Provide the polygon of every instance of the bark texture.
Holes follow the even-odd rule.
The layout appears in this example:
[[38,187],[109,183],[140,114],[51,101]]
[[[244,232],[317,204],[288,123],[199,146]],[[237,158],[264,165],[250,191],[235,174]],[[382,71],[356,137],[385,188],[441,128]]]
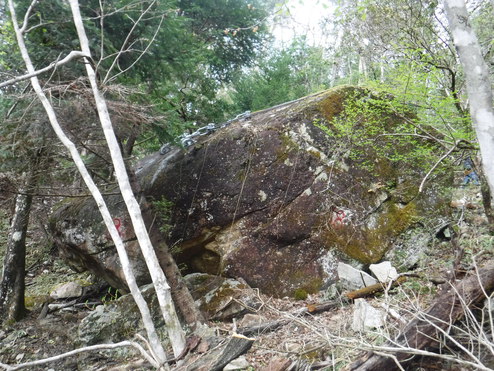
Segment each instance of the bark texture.
[[7,251],[4,260],[2,278],[0,285],[0,322],[18,321],[24,316],[25,312],[24,298],[25,286],[25,262],[26,248],[25,244],[32,201],[32,196],[31,191],[35,182],[35,174],[32,172],[27,175],[26,182],[17,195],[14,215],[12,220],[7,243]]
[[464,0],[445,0],[444,2],[446,13],[456,49],[465,73],[470,113],[472,119],[479,143],[483,169],[492,195],[494,191],[494,150],[494,120],[493,97],[491,84],[489,76],[489,69],[482,55],[481,49],[477,38],[469,22],[469,17]]

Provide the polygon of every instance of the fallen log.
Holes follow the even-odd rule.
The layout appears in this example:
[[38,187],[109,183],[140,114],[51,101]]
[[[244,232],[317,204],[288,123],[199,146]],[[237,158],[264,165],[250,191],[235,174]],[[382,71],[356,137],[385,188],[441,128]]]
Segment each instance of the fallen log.
[[[221,371],[230,362],[248,351],[252,346],[255,340],[242,335],[235,334],[228,339],[228,340],[221,343],[213,348],[209,351],[198,358],[196,357],[191,357],[190,362],[186,358],[184,363],[174,369],[177,371]],[[211,339],[207,341],[212,341],[215,339]],[[193,354],[189,356],[195,356]]]
[[[382,283],[377,283],[363,288],[346,293],[345,294],[346,297],[351,300],[365,297],[373,295],[377,293],[385,290],[388,284]],[[401,276],[391,284],[391,288],[397,286],[405,281],[407,277]]]
[[494,261],[491,261],[474,274],[467,276],[452,286],[448,284],[442,285],[442,290],[437,296],[427,311],[410,322],[393,342],[388,341],[382,348],[393,347],[393,352],[388,356],[372,352],[368,352],[362,357],[345,368],[348,371],[358,370],[363,371],[399,370],[398,361],[402,366],[410,361],[413,357],[413,350],[422,350],[428,347],[441,342],[438,329],[446,329],[464,316],[464,303],[471,307],[489,295],[494,291]]

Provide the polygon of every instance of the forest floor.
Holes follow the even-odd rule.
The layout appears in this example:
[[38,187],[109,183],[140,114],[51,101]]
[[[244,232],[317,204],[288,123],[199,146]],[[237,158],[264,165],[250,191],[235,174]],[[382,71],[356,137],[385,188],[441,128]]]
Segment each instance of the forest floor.
[[[384,328],[364,333],[355,333],[351,327],[354,309],[352,304],[342,299],[338,308],[314,315],[300,316],[293,315],[298,309],[325,302],[328,294],[323,292],[300,301],[288,298],[280,299],[259,295],[264,305],[249,321],[266,322],[285,319],[285,324],[274,331],[251,335],[256,339],[251,349],[244,356],[249,365],[246,370],[286,370],[279,365],[286,364],[293,370],[307,370],[314,369],[339,370],[356,359],[369,344],[379,345],[412,317],[414,312],[427,307],[437,290],[439,283],[451,277],[454,262],[460,250],[463,255],[461,262],[456,268],[458,272],[471,270],[473,262],[480,264],[493,256],[493,236],[488,233],[486,219],[482,209],[479,187],[471,186],[455,190],[453,197],[458,234],[456,250],[450,241],[437,241],[419,262],[412,277],[398,287],[367,299],[376,309],[385,305],[393,309]],[[57,283],[78,279],[88,279],[88,274],[75,274],[60,261],[49,246],[39,246],[33,242],[29,249],[26,297],[31,308],[26,318],[19,322],[0,329],[0,363],[13,365],[60,354],[76,348],[75,340],[79,322],[90,312],[83,308],[55,311],[42,319],[38,319],[42,307],[34,300],[47,295]],[[120,350],[84,353],[44,365],[33,366],[27,370],[67,371],[72,370],[96,371],[103,370],[144,370],[151,369],[136,353]],[[413,370],[464,370],[475,369],[466,365],[432,359],[420,358],[409,368]],[[237,326],[241,326],[246,323],[216,322],[208,324],[219,334],[232,334]],[[454,203],[460,199],[463,204],[459,206]]]

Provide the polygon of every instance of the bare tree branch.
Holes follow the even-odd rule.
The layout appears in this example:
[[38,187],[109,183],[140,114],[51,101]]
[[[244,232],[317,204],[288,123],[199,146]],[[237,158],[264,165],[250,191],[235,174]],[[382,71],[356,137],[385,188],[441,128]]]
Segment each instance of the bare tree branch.
[[24,34],[26,30],[28,24],[29,18],[34,7],[37,4],[38,0],[33,0],[27,10],[24,17],[23,23],[19,30],[21,34]]
[[0,362],[0,367],[7,371],[11,371],[18,370],[29,367],[37,366],[49,363],[58,361],[62,359],[70,357],[81,353],[94,351],[101,350],[114,349],[124,347],[132,347],[136,348],[147,361],[151,363],[154,367],[158,368],[159,366],[157,363],[141,345],[136,342],[132,341],[122,341],[122,342],[111,344],[99,344],[91,346],[81,348],[77,349],[61,354],[51,357],[35,361],[14,365],[13,366],[1,363]]
[[62,65],[66,64],[74,59],[79,58],[88,58],[87,55],[79,51],[71,51],[66,57],[61,60],[52,63],[46,67],[36,71],[34,71],[24,75],[16,77],[7,81],[0,83],[0,88],[25,80],[26,80],[39,75],[45,72],[49,71]]
[[456,144],[448,150],[429,170],[422,180],[419,187],[419,192],[420,194],[423,190],[425,183],[434,170],[438,167],[441,162],[445,159],[455,150],[456,150],[458,143],[454,143]]
[[132,23],[134,23],[131,29],[128,33],[121,47],[120,51],[114,59],[103,80],[103,84],[104,84],[114,79],[121,74],[130,69],[138,62],[147,51],[154,41],[164,19],[164,15],[162,15],[158,26],[153,36],[149,42],[147,46],[130,66],[124,70],[120,70],[120,72],[110,78],[110,74],[113,69],[118,62],[120,56],[123,52],[130,38],[138,24],[154,5],[157,1],[152,1],[146,9],[142,12],[137,20]]

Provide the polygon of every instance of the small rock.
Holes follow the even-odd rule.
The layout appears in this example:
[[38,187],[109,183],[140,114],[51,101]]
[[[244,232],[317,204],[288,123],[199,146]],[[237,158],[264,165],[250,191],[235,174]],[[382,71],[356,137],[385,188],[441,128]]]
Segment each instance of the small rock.
[[351,290],[355,290],[372,285],[377,283],[377,280],[368,274],[351,266],[351,265],[340,262],[339,261],[337,270],[340,281],[345,288]]
[[385,261],[378,264],[370,264],[369,268],[376,278],[382,283],[386,283],[394,280],[398,278],[398,275],[397,270],[393,267],[389,261]]
[[250,365],[249,363],[244,356],[240,356],[232,361],[223,368],[223,371],[227,371],[242,370],[247,369]]
[[298,353],[301,349],[301,348],[300,344],[294,342],[290,342],[288,341],[284,343],[284,347],[287,352],[296,353]]
[[81,285],[75,282],[68,282],[58,287],[50,293],[50,297],[54,298],[55,299],[63,299],[77,297],[81,296],[83,292],[83,289]]
[[184,277],[185,282],[192,294],[201,311],[210,319],[219,320],[228,320],[243,315],[247,311],[246,307],[255,309],[260,307],[261,303],[258,297],[257,292],[250,287],[243,280],[229,279],[204,273],[193,273]]
[[357,332],[363,332],[378,328],[383,326],[385,322],[385,314],[381,311],[375,308],[368,303],[367,303],[365,299],[355,299],[353,318],[352,329]]
[[291,359],[276,357],[278,358],[273,358],[269,363],[268,365],[261,369],[261,371],[283,371],[287,370],[292,363]]
[[259,315],[256,315],[248,313],[242,319],[239,323],[239,327],[250,327],[257,326],[261,324],[266,321],[265,318]]
[[22,361],[25,355],[24,353],[22,353],[18,354],[15,358],[16,362],[19,363]]

